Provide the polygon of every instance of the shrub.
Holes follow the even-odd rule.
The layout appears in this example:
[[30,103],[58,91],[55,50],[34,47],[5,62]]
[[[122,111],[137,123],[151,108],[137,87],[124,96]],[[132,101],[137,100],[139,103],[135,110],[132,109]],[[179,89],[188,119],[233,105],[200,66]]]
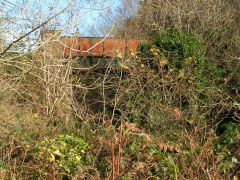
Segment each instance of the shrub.
[[92,162],[92,158],[91,153],[89,156],[88,152],[91,148],[83,139],[76,136],[72,134],[73,135],[65,134],[60,134],[50,139],[46,138],[45,140],[40,142],[36,144],[37,149],[41,150],[40,151],[40,155],[42,159],[48,161],[52,163],[55,163],[60,167],[69,175],[74,175],[80,171],[82,171],[82,166],[80,165],[90,165]]

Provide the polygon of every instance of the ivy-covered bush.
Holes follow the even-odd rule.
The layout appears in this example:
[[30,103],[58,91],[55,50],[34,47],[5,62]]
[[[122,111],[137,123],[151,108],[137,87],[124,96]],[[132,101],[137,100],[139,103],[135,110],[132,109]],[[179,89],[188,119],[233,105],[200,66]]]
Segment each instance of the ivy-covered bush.
[[[227,67],[224,67],[217,63],[212,61],[206,60],[205,53],[202,45],[199,38],[194,34],[190,32],[186,31],[182,32],[176,28],[170,28],[169,30],[161,32],[157,32],[153,40],[153,45],[147,44],[142,44],[139,49],[145,56],[152,57],[156,57],[159,53],[163,57],[167,59],[169,63],[168,66],[170,70],[174,70],[175,72],[179,73],[179,76],[183,77],[188,80],[189,83],[193,82],[199,86],[212,86],[219,85],[219,83],[223,82],[227,75]],[[158,49],[158,53],[156,55],[156,49]],[[154,53],[149,53],[151,51]]]
[[90,165],[92,161],[92,155],[87,152],[92,148],[85,141],[85,140],[75,135],[71,134],[61,134],[51,139],[46,138],[45,140],[40,142],[36,144],[36,147],[40,150],[39,152],[43,160],[47,160],[51,163],[55,163],[64,170],[67,174],[72,175],[82,170],[82,165]]
[[153,41],[154,43],[151,47],[145,44],[140,47],[140,49],[144,54],[148,50],[152,51],[153,58],[159,55],[151,48],[155,47],[161,53],[159,53],[163,58],[161,59],[167,59],[169,63],[168,66],[170,69],[176,71],[182,77],[188,78],[192,83],[193,79],[196,83],[204,85],[207,81],[203,71],[205,70],[204,53],[200,41],[196,36],[190,32],[184,31],[186,32],[181,32],[176,28],[172,28],[166,31],[156,33]]

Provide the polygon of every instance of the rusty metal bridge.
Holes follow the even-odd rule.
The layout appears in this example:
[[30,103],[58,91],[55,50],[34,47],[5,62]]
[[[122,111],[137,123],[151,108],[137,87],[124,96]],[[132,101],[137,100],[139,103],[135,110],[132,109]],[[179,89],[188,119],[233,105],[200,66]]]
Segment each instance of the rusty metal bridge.
[[107,67],[109,60],[109,58],[116,59],[117,56],[121,55],[122,58],[127,57],[133,53],[135,54],[139,45],[148,41],[144,40],[129,39],[111,38],[89,37],[78,37],[60,36],[60,31],[52,31],[46,30],[41,32],[42,42],[46,42],[42,50],[47,53],[59,59],[76,58],[78,62],[81,67],[89,67],[94,64],[98,64],[98,67]]

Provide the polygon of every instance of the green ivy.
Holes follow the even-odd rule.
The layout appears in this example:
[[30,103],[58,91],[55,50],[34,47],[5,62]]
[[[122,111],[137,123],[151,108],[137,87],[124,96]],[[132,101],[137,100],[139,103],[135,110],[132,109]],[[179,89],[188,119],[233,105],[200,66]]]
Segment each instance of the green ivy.
[[91,164],[92,160],[92,156],[87,153],[87,151],[91,149],[91,148],[83,139],[72,134],[71,135],[67,134],[61,134],[51,139],[46,138],[45,140],[41,142],[36,145],[39,150],[40,148],[40,155],[45,159],[51,162],[56,163],[65,170],[67,174],[72,174],[76,173],[79,169],[79,165],[81,164],[86,165]]
[[235,137],[239,134],[240,130],[240,128],[239,124],[231,122],[225,124],[223,124],[221,128],[224,130],[224,133],[221,135],[219,143],[223,145],[228,146],[228,147],[233,145],[236,144],[240,144],[240,142],[236,142],[235,139]]
[[205,57],[204,56],[204,52],[202,48],[201,43],[199,39],[196,35],[192,33],[187,31],[181,32],[176,28],[172,28],[166,31],[156,33],[156,34],[153,40],[154,45],[148,45],[144,44],[140,46],[140,51],[145,54],[149,57],[154,57],[149,55],[150,53],[145,53],[154,48],[154,51],[157,47],[161,53],[161,57],[166,57],[170,63],[168,66],[172,69],[174,69],[177,74],[181,77],[187,78],[189,81],[199,85],[205,86],[208,81],[204,71],[206,70],[206,65],[204,61]]

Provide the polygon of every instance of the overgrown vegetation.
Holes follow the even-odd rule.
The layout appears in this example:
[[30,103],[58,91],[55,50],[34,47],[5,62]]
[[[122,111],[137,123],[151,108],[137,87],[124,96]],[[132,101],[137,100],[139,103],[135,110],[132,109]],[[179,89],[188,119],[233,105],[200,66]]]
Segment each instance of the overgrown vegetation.
[[[162,6],[162,18],[168,10],[175,13],[165,27],[160,23],[154,26],[162,27],[162,31],[154,29],[141,29],[141,35],[147,34],[151,43],[142,44],[137,51],[129,52],[130,56],[126,57],[118,52],[116,59],[107,59],[112,63],[117,59],[119,64],[103,69],[90,68],[86,69],[77,68],[78,59],[69,58],[61,61],[57,58],[54,50],[48,50],[48,54],[38,50],[34,50],[27,52],[9,52],[0,57],[0,158],[0,178],[5,179],[119,179],[125,180],[129,179],[238,179],[240,175],[240,95],[239,28],[235,23],[236,15],[235,9],[229,5],[224,7],[225,1],[200,1],[208,5],[203,14],[203,18],[199,18],[198,8],[184,14],[186,2],[174,1],[175,3]],[[221,10],[215,9],[214,16],[205,16],[209,9],[219,6]],[[148,1],[157,7],[162,1]],[[54,47],[58,47],[57,41],[52,41]],[[43,42],[42,47],[48,48],[47,43]],[[184,24],[195,22],[191,27]],[[146,27],[152,21],[147,21]]]

